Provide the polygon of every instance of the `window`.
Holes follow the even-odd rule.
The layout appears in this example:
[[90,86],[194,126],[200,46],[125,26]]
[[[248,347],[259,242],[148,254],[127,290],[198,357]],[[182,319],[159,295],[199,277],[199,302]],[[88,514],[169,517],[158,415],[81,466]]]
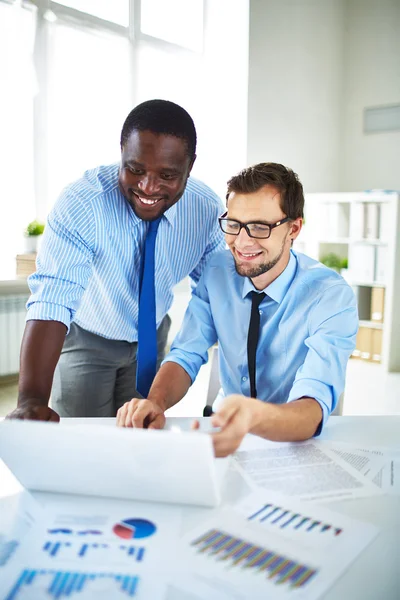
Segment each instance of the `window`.
[[201,52],[203,49],[204,11],[203,0],[141,0],[141,32],[150,36],[158,38],[194,51]]
[[59,0],[57,3],[62,5],[79,11],[125,27],[129,27],[129,0]]
[[47,123],[48,137],[47,180],[48,198],[44,213],[48,212],[64,186],[82,175],[85,170],[103,164],[110,164],[120,159],[119,136],[124,121],[133,106],[132,95],[132,78],[129,45],[127,38],[103,31],[73,27],[69,25],[56,22],[50,25],[50,50]]
[[0,159],[1,171],[0,198],[1,216],[0,255],[0,279],[15,278],[15,255],[23,251],[23,231],[29,222],[35,218],[33,158],[33,103],[37,88],[32,56],[34,37],[35,14],[33,10],[26,10],[17,5],[0,3],[0,80],[1,84],[0,103]]

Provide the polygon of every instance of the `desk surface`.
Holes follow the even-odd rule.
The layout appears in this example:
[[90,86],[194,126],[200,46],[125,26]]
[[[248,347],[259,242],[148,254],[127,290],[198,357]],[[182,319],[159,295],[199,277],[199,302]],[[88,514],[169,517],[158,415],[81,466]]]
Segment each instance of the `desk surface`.
[[[362,553],[324,597],[325,600],[378,600],[399,600],[400,596],[400,498],[395,496],[376,496],[376,497],[330,503],[329,507],[342,513],[372,523],[380,528],[381,532],[377,537]],[[400,416],[372,416],[370,417],[331,417],[320,439],[325,440],[349,442],[361,444],[365,446],[384,446],[394,448],[400,448]],[[237,473],[232,471],[229,475],[226,490],[225,499],[231,502],[243,496],[249,491],[246,484]],[[185,508],[184,529],[187,530],[198,523],[199,518],[206,515],[208,508]],[[96,418],[76,419],[61,419],[64,424],[74,425],[80,423],[115,426],[115,419]],[[185,429],[189,429],[192,418],[167,418],[167,429],[174,425]],[[172,588],[168,600],[183,600],[189,598],[185,594]],[[201,429],[206,430],[210,424],[210,420],[201,418]],[[34,493],[38,500],[46,503],[46,494]]]

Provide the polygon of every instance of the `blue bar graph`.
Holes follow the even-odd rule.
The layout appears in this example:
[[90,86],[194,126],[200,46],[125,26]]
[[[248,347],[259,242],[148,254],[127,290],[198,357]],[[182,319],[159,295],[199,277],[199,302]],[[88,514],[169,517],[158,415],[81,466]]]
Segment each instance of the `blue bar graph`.
[[[96,581],[98,590],[98,584],[99,580],[113,580],[115,583],[115,590],[112,597],[114,599],[126,597],[135,597],[138,591],[139,577],[130,575],[111,573],[85,573],[40,569],[36,569],[29,570],[27,569],[22,572],[14,586],[4,600],[18,600],[21,594],[25,598],[31,597],[38,598],[35,594],[35,584],[41,584],[41,589],[43,589],[43,581],[46,577],[49,582],[46,592],[46,596],[43,596],[43,592],[40,593],[41,600],[45,598],[57,600],[60,598],[67,598],[80,593],[90,592],[91,583]],[[30,590],[32,595],[28,596]]]
[[330,535],[335,537],[341,534],[343,529],[313,518],[309,516],[305,516],[285,508],[268,503],[263,506],[246,518],[250,521],[257,522],[278,527],[282,530],[286,528],[309,533],[314,533]]
[[[109,556],[110,552],[114,552],[116,548],[126,554],[134,560],[140,562],[143,560],[146,548],[133,545],[120,545],[116,547],[105,543],[88,543],[76,544],[73,542],[55,541],[46,541],[42,548],[50,557],[55,558],[61,555],[64,550],[68,550],[69,556],[73,555],[75,557],[83,559],[90,553],[95,552],[99,558],[100,551],[103,556]],[[0,561],[1,559],[1,550],[0,552]]]

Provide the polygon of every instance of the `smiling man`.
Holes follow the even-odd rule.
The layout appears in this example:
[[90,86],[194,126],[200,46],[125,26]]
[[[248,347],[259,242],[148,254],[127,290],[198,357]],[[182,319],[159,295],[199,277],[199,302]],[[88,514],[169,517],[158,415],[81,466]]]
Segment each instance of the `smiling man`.
[[[189,176],[196,157],[196,130],[190,115],[180,106],[164,100],[151,100],[138,105],[127,117],[121,132],[121,163],[87,171],[82,178],[68,186],[63,192],[49,215],[41,251],[37,260],[37,272],[28,279],[32,294],[28,302],[27,322],[21,352],[18,407],[10,414],[10,418],[58,420],[59,416],[115,416],[119,407],[139,393],[145,396],[164,354],[170,322],[168,314],[173,298],[172,288],[188,274],[196,284],[208,260],[226,246],[217,221],[223,205],[210,188]],[[47,406],[51,390],[52,409]],[[136,374],[141,387],[136,385]]]
[[340,275],[316,261],[291,249],[302,228],[304,201],[303,188],[295,173],[281,164],[262,163],[242,171],[228,182],[227,212],[218,219],[229,249],[211,259],[193,295],[180,330],[165,361],[157,375],[146,399],[134,399],[122,407],[117,414],[117,425],[128,427],[164,427],[164,411],[175,404],[183,397],[207,358],[207,351],[215,342],[219,342],[220,378],[225,398],[215,402],[213,424],[222,429],[213,435],[216,456],[226,456],[237,449],[244,435],[249,432],[276,441],[300,441],[319,434],[328,416],[335,407],[344,388],[347,361],[355,346],[358,318],[355,298],[351,288]]

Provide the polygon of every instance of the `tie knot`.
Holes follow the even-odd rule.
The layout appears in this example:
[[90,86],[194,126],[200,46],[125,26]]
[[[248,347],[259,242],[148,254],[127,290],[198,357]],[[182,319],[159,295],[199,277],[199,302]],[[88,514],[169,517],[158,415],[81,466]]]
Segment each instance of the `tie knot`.
[[161,217],[155,220],[151,221],[150,221],[149,225],[148,234],[153,233],[153,234],[157,232],[157,229],[161,220]]
[[258,308],[264,298],[265,298],[266,294],[263,292],[259,293],[254,291],[251,292],[252,300],[252,306]]

